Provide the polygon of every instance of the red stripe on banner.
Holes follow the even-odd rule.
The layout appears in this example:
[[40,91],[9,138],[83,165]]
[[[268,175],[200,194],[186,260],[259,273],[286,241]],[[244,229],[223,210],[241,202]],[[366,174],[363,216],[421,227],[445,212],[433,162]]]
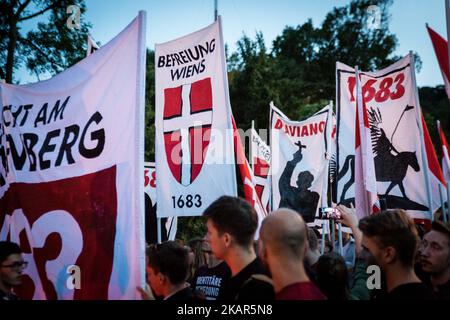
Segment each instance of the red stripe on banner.
[[270,166],[268,162],[260,158],[256,157],[254,157],[254,172],[255,176],[266,178],[267,178],[269,172]]
[[433,45],[438,61],[441,70],[450,81],[450,74],[448,56],[448,45],[447,41],[436,32],[434,30],[427,26],[427,29]]
[[[55,284],[50,280],[52,275],[60,278],[61,274],[66,275],[63,279],[68,279],[69,275],[66,270],[68,264],[74,264],[67,258],[76,259],[75,263],[80,269],[81,277],[81,289],[74,290],[74,298],[86,300],[108,300],[108,288],[113,266],[114,244],[116,233],[117,202],[116,179],[116,166],[92,174],[43,183],[12,183],[0,202],[0,229],[5,222],[6,216],[10,216],[14,224],[8,232],[19,232],[20,246],[26,254],[32,254],[28,268],[24,270],[24,274],[30,271],[35,265],[38,273],[38,279],[32,279],[27,275],[23,284],[15,289],[19,296],[24,300],[31,299],[37,287],[36,283],[41,283],[44,292],[47,299],[52,300],[57,299]],[[61,262],[61,269],[57,275],[49,273],[50,264],[58,266]],[[70,223],[52,225],[55,217],[63,218]],[[81,243],[75,243],[73,235],[81,231]],[[78,256],[74,255],[74,247],[82,248]],[[58,287],[67,285],[65,281],[57,284]]]
[[191,102],[191,112],[194,113],[208,110],[212,110],[212,95],[211,78],[206,78],[199,81],[192,83],[191,88],[190,98]]
[[181,183],[182,158],[181,139],[181,131],[179,130],[174,132],[164,133],[164,141],[165,145],[167,162],[172,173],[174,177],[177,181]]
[[164,116],[163,114],[164,119],[182,115],[182,86],[178,86],[178,87],[164,89]]
[[265,187],[261,185],[256,184],[255,186],[255,190],[258,197],[261,199],[262,197],[263,192]]
[[425,145],[426,149],[428,164],[430,170],[439,181],[445,186],[445,181],[441,168],[440,168],[438,159],[428,131],[424,118],[422,113],[421,118],[424,134]]
[[440,139],[442,146],[446,148],[448,152],[450,152],[450,148],[448,144],[447,140],[442,127],[443,126],[439,125],[439,129],[438,127]]
[[201,127],[193,127],[189,129],[189,136],[191,155],[191,168],[192,172],[191,175],[191,183],[195,180],[199,174],[202,168],[206,155],[210,139],[211,132],[211,128],[203,126]]

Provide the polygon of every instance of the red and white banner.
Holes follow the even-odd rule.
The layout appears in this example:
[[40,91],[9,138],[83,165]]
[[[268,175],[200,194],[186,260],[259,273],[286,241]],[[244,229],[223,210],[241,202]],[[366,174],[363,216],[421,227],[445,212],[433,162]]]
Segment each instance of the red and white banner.
[[267,215],[267,210],[262,204],[256,190],[255,185],[255,179],[253,173],[245,155],[245,153],[243,145],[233,117],[232,118],[232,122],[234,133],[234,142],[237,165],[238,165],[243,184],[245,197],[248,202],[253,206],[258,216],[258,227],[255,233],[255,239],[259,239],[259,231],[261,224],[263,220]]
[[439,133],[439,135],[442,147],[442,156],[441,163],[443,174],[445,181],[450,182],[450,148],[445,135],[442,127],[439,120],[438,122],[437,120],[437,125]]
[[156,105],[155,124],[156,128],[155,139],[157,178],[157,194],[158,202],[157,213],[158,217],[180,216],[199,216],[214,200],[223,195],[236,195],[236,182],[233,143],[233,132],[231,122],[231,110],[229,99],[227,73],[220,17],[216,22],[201,30],[181,38],[162,44],[157,44],[155,49]]
[[[143,181],[144,124],[145,52],[145,12],[140,12],[139,16],[117,36],[97,52],[49,80],[27,85],[0,84],[0,97],[2,104],[2,115],[0,126],[0,240],[9,240],[19,244],[29,265],[24,271],[25,277],[23,285],[16,289],[22,299],[138,299],[136,288],[145,284],[144,200]],[[79,282],[79,288],[72,285]]]
[[273,209],[284,207],[293,209],[300,213],[307,222],[314,222],[319,207],[328,202],[324,198],[324,190],[328,190],[328,157],[331,153],[331,116],[330,107],[326,107],[306,120],[300,122],[290,120],[275,106],[271,105],[271,120],[270,139],[272,163],[270,168],[271,176]]
[[376,212],[380,212],[380,207],[377,194],[377,184],[375,172],[374,157],[371,140],[371,132],[366,104],[363,99],[362,89],[360,83],[360,74],[356,71],[356,113],[355,136],[355,207],[358,218],[362,218]]
[[447,95],[450,100],[450,71],[449,67],[448,46],[448,42],[436,32],[427,25],[427,29],[433,45],[438,62],[440,67],[444,82]]
[[269,212],[270,210],[270,179],[269,174],[271,159],[270,147],[263,141],[254,128],[251,129],[250,144],[250,160],[252,167],[254,176],[255,188],[257,194],[264,208]]
[[[410,55],[385,69],[374,72],[360,72],[363,101],[366,105],[371,137],[377,183],[377,189],[381,204],[389,208],[402,208],[406,210],[415,218],[429,218],[428,209],[427,183],[425,177],[425,170],[433,172],[430,166],[424,168],[422,145],[425,145],[425,139],[420,134],[419,121],[421,112],[415,98],[416,90],[412,76]],[[355,156],[354,152],[356,105],[356,77],[353,69],[343,64],[338,62],[337,67],[337,137],[338,141],[337,150],[338,168],[337,201],[346,205],[354,203],[355,189],[354,182],[356,173],[354,168]],[[439,194],[433,195],[432,212],[440,207]],[[436,190],[434,186],[439,180],[434,174],[430,174],[431,190]]]
[[[144,166],[144,181],[145,203],[145,209],[146,241],[148,244],[153,243],[157,243],[158,238],[157,235],[157,221],[156,210],[157,206],[156,189],[156,171],[154,162],[146,162]],[[177,229],[177,217],[161,218],[161,241],[171,240],[175,240]]]

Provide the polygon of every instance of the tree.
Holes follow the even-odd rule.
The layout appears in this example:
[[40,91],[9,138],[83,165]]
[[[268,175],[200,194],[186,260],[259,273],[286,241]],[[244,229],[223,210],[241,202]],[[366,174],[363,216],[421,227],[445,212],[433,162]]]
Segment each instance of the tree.
[[[318,28],[313,26],[312,19],[296,27],[289,26],[274,40],[272,52],[267,52],[262,34],[258,33],[254,42],[245,35],[238,43],[238,50],[230,58],[229,64],[230,72],[230,95],[238,126],[248,127],[252,119],[256,119],[259,127],[266,127],[268,122],[268,104],[271,99],[290,117],[297,120],[306,118],[335,98],[335,62],[341,61],[351,66],[357,65],[363,70],[369,71],[384,68],[400,58],[394,54],[397,43],[396,36],[390,33],[388,9],[393,0],[353,0],[349,5],[333,9]],[[366,9],[371,5],[377,5],[381,17],[379,26],[375,29],[367,28],[371,13]],[[420,58],[417,65],[420,68]]]
[[[46,72],[53,74],[63,71],[84,57],[86,38],[91,25],[80,20],[80,29],[75,28],[71,29],[66,25],[69,15],[66,11],[70,5],[77,5],[81,14],[85,12],[84,0],[46,0],[42,1],[32,0],[0,0],[0,12],[2,12],[0,19],[0,67],[3,71],[7,83],[12,83],[14,79],[13,73],[25,62],[28,69],[37,76]],[[31,31],[25,36],[21,30],[22,22],[44,15],[48,15],[48,23],[38,23],[37,30]]]
[[145,161],[155,161],[155,71],[154,58],[155,54],[154,51],[147,49],[146,66],[146,88],[145,94],[146,98],[145,105]]

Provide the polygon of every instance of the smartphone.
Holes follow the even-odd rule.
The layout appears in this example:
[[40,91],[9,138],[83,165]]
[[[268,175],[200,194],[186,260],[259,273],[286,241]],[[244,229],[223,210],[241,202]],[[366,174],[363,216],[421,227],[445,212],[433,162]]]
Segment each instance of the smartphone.
[[319,211],[319,219],[333,220],[337,220],[341,219],[341,217],[340,213],[336,208],[326,207],[321,207]]

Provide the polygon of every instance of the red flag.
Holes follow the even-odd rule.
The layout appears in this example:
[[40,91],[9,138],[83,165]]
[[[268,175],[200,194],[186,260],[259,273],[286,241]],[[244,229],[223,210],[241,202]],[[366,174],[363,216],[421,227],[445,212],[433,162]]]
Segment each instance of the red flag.
[[442,146],[442,157],[441,161],[444,180],[446,181],[450,181],[450,158],[449,154],[450,152],[450,148],[445,136],[443,129],[440,124],[440,121],[437,121],[437,123],[439,134],[440,139]]
[[[440,203],[440,196],[439,185],[441,185],[445,195],[446,191],[446,185],[443,173],[439,165],[439,162],[426,124],[422,113],[421,118],[423,128],[425,148],[427,157],[428,166],[430,173],[430,184],[433,202]],[[445,200],[446,197],[443,195]]]
[[244,192],[246,200],[254,207],[258,215],[258,230],[255,235],[255,238],[258,238],[259,234],[259,227],[262,221],[267,214],[266,209],[262,205],[260,200],[255,189],[254,176],[249,164],[246,158],[244,150],[235,122],[233,115],[232,117],[232,121],[234,133],[234,146],[236,157],[236,161],[239,168],[243,183],[244,187]]
[[438,61],[444,80],[444,82],[448,98],[450,99],[450,73],[448,55],[448,42],[442,37],[427,25],[427,29],[433,45]]

